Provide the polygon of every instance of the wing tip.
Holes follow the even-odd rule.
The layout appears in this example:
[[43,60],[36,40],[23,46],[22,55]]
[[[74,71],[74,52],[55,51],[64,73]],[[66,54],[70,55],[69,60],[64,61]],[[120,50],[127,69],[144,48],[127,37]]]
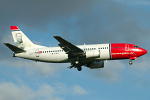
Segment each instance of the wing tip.
[[20,29],[16,26],[10,26],[10,29],[13,30],[18,30]]
[[6,45],[9,43],[4,43]]
[[55,38],[59,38],[61,36],[52,36]]

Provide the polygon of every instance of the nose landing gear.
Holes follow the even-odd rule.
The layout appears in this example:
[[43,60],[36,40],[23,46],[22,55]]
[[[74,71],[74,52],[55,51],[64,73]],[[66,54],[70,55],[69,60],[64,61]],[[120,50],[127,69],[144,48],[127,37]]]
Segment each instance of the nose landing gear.
[[136,60],[137,58],[138,57],[134,57],[130,58],[129,64],[132,65],[132,60]]
[[132,60],[131,61],[130,59],[129,64],[132,65]]

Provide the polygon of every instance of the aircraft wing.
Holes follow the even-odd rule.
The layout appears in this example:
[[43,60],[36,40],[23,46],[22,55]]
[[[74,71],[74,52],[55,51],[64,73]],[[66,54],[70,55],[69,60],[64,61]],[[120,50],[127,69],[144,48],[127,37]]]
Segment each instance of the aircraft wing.
[[67,41],[59,36],[53,36],[56,40],[60,42],[60,44],[58,44],[66,53],[67,54],[73,55],[74,56],[78,56],[85,53],[84,52],[84,51],[76,46]]

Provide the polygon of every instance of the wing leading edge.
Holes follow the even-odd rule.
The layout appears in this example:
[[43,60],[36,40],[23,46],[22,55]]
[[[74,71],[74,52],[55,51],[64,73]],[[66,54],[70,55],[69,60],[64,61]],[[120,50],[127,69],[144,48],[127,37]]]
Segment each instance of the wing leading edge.
[[67,53],[65,54],[69,54],[71,56],[83,56],[84,52],[83,50],[69,42],[59,36],[52,36],[61,44],[57,44]]

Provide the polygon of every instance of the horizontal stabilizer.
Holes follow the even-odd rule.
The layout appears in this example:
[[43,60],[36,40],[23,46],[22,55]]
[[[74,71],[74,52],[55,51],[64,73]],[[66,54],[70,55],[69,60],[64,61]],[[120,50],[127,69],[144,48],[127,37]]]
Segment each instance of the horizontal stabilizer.
[[26,52],[26,51],[17,47],[13,45],[8,43],[4,43],[5,45],[15,53],[19,53]]

